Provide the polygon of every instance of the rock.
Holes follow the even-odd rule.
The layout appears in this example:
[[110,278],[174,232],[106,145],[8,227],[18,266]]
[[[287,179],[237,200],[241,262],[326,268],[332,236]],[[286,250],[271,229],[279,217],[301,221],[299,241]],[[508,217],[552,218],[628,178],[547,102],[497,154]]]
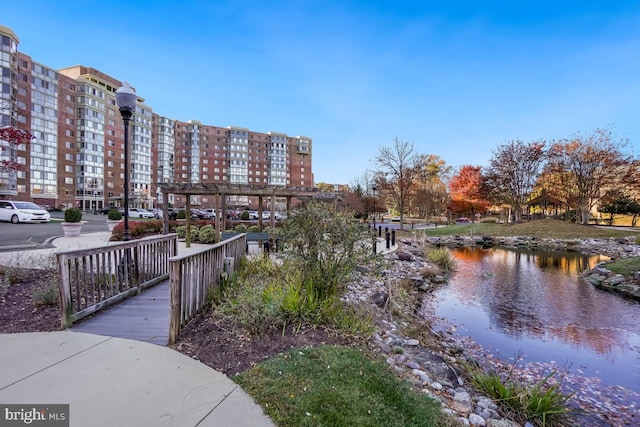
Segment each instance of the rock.
[[446,278],[443,276],[438,274],[433,277],[433,280],[434,282],[439,284],[444,283],[446,282]]
[[458,420],[460,424],[465,425],[470,425],[470,422],[467,418],[463,417],[458,417]]
[[617,274],[613,276],[608,278],[603,283],[608,284],[614,286],[624,283],[625,279],[623,275],[619,274]]
[[414,287],[418,288],[424,285],[425,281],[425,279],[421,276],[414,276],[410,278],[410,279]]
[[453,401],[450,405],[451,409],[452,409],[459,414],[467,416],[468,415],[472,412],[472,408],[470,404],[468,404],[460,402]]
[[484,418],[474,413],[469,415],[469,423],[474,426],[485,426],[486,422]]
[[520,427],[520,425],[519,424],[509,420],[488,419],[487,421],[486,419],[486,427]]
[[629,240],[627,238],[623,237],[615,239],[617,240],[615,241],[620,244],[628,244],[629,242]]
[[377,306],[382,307],[386,305],[387,303],[389,298],[389,294],[386,292],[376,292],[370,297]]
[[463,403],[469,405],[471,405],[471,397],[469,393],[465,391],[463,392],[457,392],[454,396],[453,398],[454,402],[458,402]]
[[432,382],[429,386],[433,389],[438,391],[443,389],[443,385],[437,382]]
[[410,369],[414,370],[416,369],[420,369],[420,365],[419,364],[412,361],[409,361],[405,363],[405,366]]
[[403,344],[409,346],[417,346],[419,345],[419,341],[416,339],[408,339],[403,341]]
[[406,252],[398,251],[396,254],[398,260],[403,261],[411,261],[413,260],[413,256],[410,254]]

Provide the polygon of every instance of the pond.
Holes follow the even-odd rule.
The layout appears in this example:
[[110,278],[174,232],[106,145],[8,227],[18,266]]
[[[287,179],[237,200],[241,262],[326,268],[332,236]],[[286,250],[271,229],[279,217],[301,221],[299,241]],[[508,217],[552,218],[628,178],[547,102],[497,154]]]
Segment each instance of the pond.
[[459,248],[451,250],[457,261],[456,270],[449,283],[435,293],[435,302],[431,308],[435,315],[457,326],[455,334],[469,337],[485,349],[504,360],[521,356],[525,362],[552,364],[565,368],[571,373],[586,377],[597,377],[605,385],[626,387],[640,394],[640,303],[596,288],[578,278],[579,272],[591,268],[603,258],[568,252],[525,251],[504,249]]

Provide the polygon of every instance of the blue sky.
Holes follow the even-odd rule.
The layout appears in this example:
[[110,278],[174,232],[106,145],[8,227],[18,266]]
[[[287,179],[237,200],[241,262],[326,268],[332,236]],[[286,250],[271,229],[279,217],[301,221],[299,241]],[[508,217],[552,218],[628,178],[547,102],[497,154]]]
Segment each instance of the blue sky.
[[553,140],[606,127],[628,141],[637,155],[640,145],[640,1],[608,1],[262,1],[98,1],[36,0],[29,2],[2,2],[0,23],[13,29],[20,38],[19,49],[44,65],[56,68],[82,64],[130,82],[156,113],[184,121],[192,119],[219,126],[243,126],[262,133],[272,131],[312,137],[315,182],[348,183],[375,166],[373,159],[382,146],[391,146],[395,137],[413,142],[418,153],[438,155],[453,167],[469,164],[486,166],[494,148],[512,139]]

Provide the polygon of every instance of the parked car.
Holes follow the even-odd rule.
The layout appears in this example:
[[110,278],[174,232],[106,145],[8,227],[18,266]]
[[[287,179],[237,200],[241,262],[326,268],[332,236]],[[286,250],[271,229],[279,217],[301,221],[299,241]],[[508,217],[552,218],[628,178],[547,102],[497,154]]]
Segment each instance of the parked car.
[[123,212],[123,210],[118,208],[119,207],[111,206],[105,206],[104,208],[100,210],[100,213],[104,215],[107,215],[111,209],[119,209],[122,214]]
[[232,220],[238,220],[240,217],[240,211],[232,209],[226,211],[226,218]]
[[156,219],[160,219],[163,218],[163,213],[162,209],[161,209],[153,208],[155,209],[151,209],[150,211],[154,216]]
[[138,208],[129,208],[128,212],[128,216],[131,218],[154,218],[154,214],[144,209]]
[[215,209],[207,208],[209,209],[200,210],[200,213],[199,218],[204,219],[215,219],[216,217],[216,211]]
[[[270,220],[271,218],[271,212],[267,210],[262,212],[262,219],[265,220]],[[274,212],[274,217],[276,221],[280,221],[281,218],[278,212]]]
[[49,222],[51,217],[48,211],[32,202],[1,200],[0,203],[0,221],[9,221],[15,224],[25,222],[30,222],[34,223],[39,222]]

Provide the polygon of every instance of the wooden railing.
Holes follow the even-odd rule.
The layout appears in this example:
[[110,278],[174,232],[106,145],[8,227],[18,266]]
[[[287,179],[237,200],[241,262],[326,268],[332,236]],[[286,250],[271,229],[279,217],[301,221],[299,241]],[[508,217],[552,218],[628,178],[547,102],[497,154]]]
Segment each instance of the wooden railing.
[[68,328],[74,322],[103,308],[113,304],[169,277],[169,258],[177,253],[177,234],[170,234],[157,237],[148,238],[93,248],[61,252],[57,254],[58,270],[58,280],[62,306],[62,328]]
[[175,343],[181,328],[190,320],[206,305],[209,292],[215,291],[220,285],[222,273],[230,274],[244,255],[246,243],[246,234],[240,234],[201,251],[187,255],[174,257],[169,260],[170,266],[170,311],[169,344]]

